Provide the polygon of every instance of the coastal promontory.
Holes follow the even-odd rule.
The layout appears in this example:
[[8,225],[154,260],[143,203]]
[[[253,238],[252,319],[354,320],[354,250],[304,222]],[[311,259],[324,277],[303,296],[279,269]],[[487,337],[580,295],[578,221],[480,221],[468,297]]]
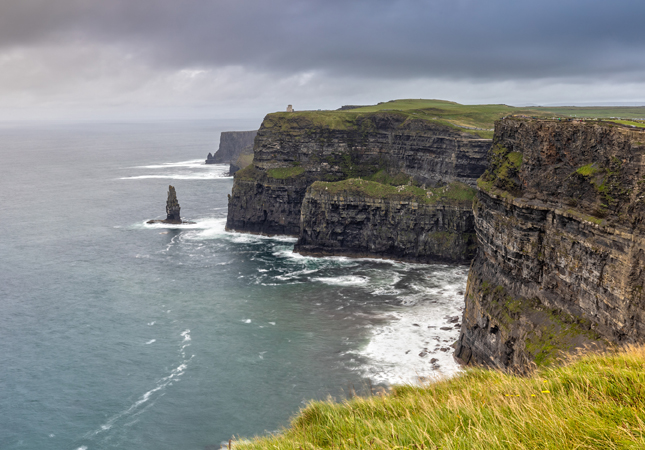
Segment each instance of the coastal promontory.
[[645,175],[645,132],[640,129],[606,121],[550,120],[510,117],[496,123],[493,147],[489,154],[490,167],[480,179],[474,207],[475,224],[479,247],[469,273],[462,329],[455,355],[465,362],[526,370],[533,361],[538,364],[554,363],[560,351],[570,351],[591,344],[601,347],[643,342],[645,338]]

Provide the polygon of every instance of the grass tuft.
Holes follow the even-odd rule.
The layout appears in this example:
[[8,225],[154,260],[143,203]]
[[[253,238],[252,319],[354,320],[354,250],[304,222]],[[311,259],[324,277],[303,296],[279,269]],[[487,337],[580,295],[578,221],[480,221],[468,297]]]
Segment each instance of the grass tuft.
[[300,166],[293,166],[295,167],[281,168],[276,168],[267,170],[267,175],[272,178],[277,179],[283,179],[292,178],[300,175],[304,173],[305,169]]
[[367,398],[356,398],[340,403],[329,401],[311,403],[294,418],[290,428],[275,436],[262,437],[236,445],[235,449],[354,449],[359,448],[394,449],[554,449],[645,449],[645,347],[627,347],[619,352],[587,355],[566,361],[563,366],[542,369],[527,378],[492,370],[470,369],[458,376],[421,387],[399,386],[392,389],[391,393]]
[[586,176],[591,176],[595,174],[599,170],[595,164],[591,163],[577,169],[576,171],[579,175]]

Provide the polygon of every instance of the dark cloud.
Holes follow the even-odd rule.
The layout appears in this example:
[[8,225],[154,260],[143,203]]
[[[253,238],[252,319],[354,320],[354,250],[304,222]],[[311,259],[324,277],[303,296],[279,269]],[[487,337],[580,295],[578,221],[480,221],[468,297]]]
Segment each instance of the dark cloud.
[[162,68],[244,66],[252,70],[282,73],[310,71],[322,71],[334,76],[358,76],[389,79],[417,77],[435,77],[492,80],[555,77],[623,77],[635,80],[645,79],[645,32],[642,23],[645,13],[645,1],[546,0],[530,2],[514,0],[342,0],[108,0],[21,0],[3,2],[0,6],[0,48],[24,47],[62,42],[92,42],[116,46],[141,58],[153,67]]

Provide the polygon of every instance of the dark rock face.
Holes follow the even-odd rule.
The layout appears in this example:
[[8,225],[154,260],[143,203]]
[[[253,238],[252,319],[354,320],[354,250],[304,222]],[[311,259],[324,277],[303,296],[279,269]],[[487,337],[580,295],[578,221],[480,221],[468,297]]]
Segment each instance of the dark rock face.
[[191,224],[195,222],[182,221],[180,214],[180,207],[177,198],[176,191],[174,187],[170,185],[169,187],[167,200],[166,207],[167,218],[163,220],[151,220],[146,223],[150,224],[155,223],[180,224]]
[[249,146],[251,154],[255,136],[257,135],[257,131],[232,131],[230,132],[222,132],[220,136],[220,142],[218,151],[213,155],[209,154],[206,160],[206,164],[222,164],[235,163],[241,154],[245,152],[249,153]]
[[544,364],[555,360],[558,350],[568,351],[589,343],[598,344],[643,342],[645,338],[645,223],[645,133],[609,124],[524,120],[512,118],[496,123],[494,143],[490,153],[491,168],[482,176],[474,211],[479,248],[470,270],[462,329],[456,356],[466,362],[525,369],[533,362]]
[[403,173],[413,177],[415,181],[432,186],[459,181],[473,186],[487,165],[485,155],[491,141],[447,126],[391,112],[360,114],[334,122],[326,115],[314,112],[269,114],[264,120],[255,140],[253,165],[237,173],[229,204],[227,229],[259,233],[297,235],[300,231],[300,211],[307,187],[317,180],[334,181],[371,175],[380,170]]
[[[301,216],[301,233],[293,251],[303,254],[318,256],[341,255],[360,257],[380,257],[427,263],[432,262],[467,263],[473,259],[476,242],[471,202],[467,201],[454,205],[440,203],[425,204],[417,199],[372,197],[348,192],[329,194],[326,188],[327,183],[317,182],[308,189],[302,205]],[[356,179],[356,183],[368,183]]]
[[181,222],[180,209],[176,194],[176,191],[174,187],[170,185],[169,188],[166,209],[167,216],[166,221],[173,222]]

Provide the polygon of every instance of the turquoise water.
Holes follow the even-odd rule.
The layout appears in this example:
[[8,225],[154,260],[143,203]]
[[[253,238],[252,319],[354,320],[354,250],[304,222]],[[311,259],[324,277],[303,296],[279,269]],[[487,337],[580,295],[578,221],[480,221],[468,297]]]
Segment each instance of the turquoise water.
[[[413,265],[384,261],[302,257],[291,252],[294,240],[224,232],[227,198],[233,179],[225,175],[227,167],[202,165],[205,155],[216,150],[220,131],[254,129],[260,123],[236,121],[144,124],[0,125],[0,193],[0,341],[0,449],[205,449],[237,436],[251,436],[280,429],[309,399],[344,398],[350,390],[367,393],[369,383],[375,386],[457,371],[447,347],[457,338],[457,328],[449,329],[449,317],[460,314],[466,267]],[[144,224],[147,219],[163,217],[168,184],[175,185],[183,216],[197,224],[171,227]]]

